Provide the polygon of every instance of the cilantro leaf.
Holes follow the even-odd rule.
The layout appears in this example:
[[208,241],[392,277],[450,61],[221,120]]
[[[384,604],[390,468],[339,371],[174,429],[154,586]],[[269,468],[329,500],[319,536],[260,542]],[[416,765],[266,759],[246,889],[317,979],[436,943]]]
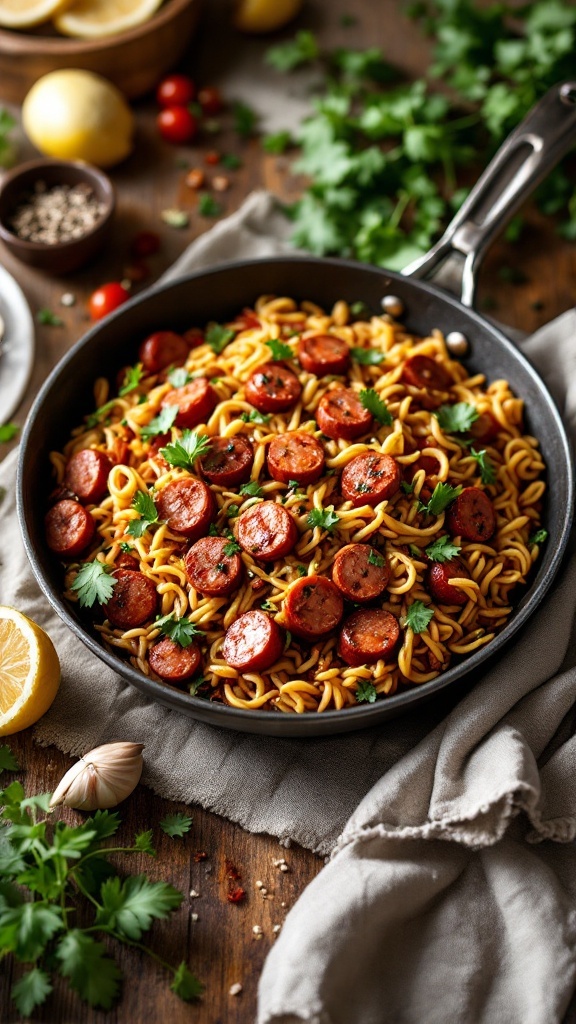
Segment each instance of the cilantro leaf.
[[160,449],[160,453],[170,465],[192,471],[196,460],[204,454],[210,446],[210,439],[191,430],[184,430],[180,439]]
[[406,626],[410,627],[415,634],[419,634],[427,630],[428,625],[434,614],[433,609],[427,608],[423,602],[419,600],[415,600],[408,609],[406,615]]
[[371,548],[368,555],[368,564],[373,565],[377,567],[383,567],[385,563],[385,560],[383,556],[379,554],[376,550]]
[[370,681],[364,680],[359,680],[357,686],[355,693],[355,698],[358,703],[364,702],[373,703],[377,700],[377,692],[374,686]]
[[306,566],[300,564],[296,566],[296,570],[298,574],[298,576],[302,578],[303,577],[307,574],[307,570]]
[[156,620],[155,627],[159,628],[163,634],[184,648],[190,646],[194,640],[199,637],[203,637],[204,633],[192,622],[188,619],[182,618],[178,619],[170,614]]
[[272,154],[283,154],[293,143],[291,135],[289,131],[279,131],[265,136],[262,141],[262,146],[265,152]]
[[262,610],[270,612],[277,612],[279,607],[271,601],[267,599],[262,602],[260,606]]
[[240,168],[242,165],[242,161],[236,154],[230,153],[228,154],[223,154],[221,158],[221,163],[226,169],[233,170]]
[[229,518],[233,518],[237,516],[239,512],[239,507],[236,503],[231,503],[226,509],[225,515]]
[[246,423],[250,422],[258,424],[266,424],[270,419],[272,414],[264,414],[253,408],[250,413],[242,412],[240,416],[241,420]]
[[3,951],[12,952],[19,961],[30,963],[39,958],[54,935],[64,927],[60,908],[46,906],[41,902],[24,902],[17,906],[4,909],[0,915],[0,947]]
[[263,494],[263,490],[257,480],[251,480],[240,487],[239,493],[244,496],[255,497],[259,497]]
[[140,518],[130,520],[126,529],[127,534],[136,538],[140,538],[149,527],[149,526],[159,521],[157,508],[150,494],[139,490],[136,493],[132,502],[132,507],[140,514]]
[[351,347],[351,358],[362,365],[378,365],[386,359],[385,354],[376,349],[359,347]]
[[153,831],[151,829],[138,833],[134,838],[134,849],[154,857],[156,856],[156,852],[152,844]]
[[278,338],[266,340],[266,345],[271,349],[271,356],[273,361],[292,359],[294,358],[294,354],[290,346],[282,342]]
[[204,988],[201,982],[191,972],[183,961],[176,970],[173,981],[170,987],[172,991],[184,1001],[194,1001],[200,997]]
[[415,481],[409,482],[405,481],[401,481],[401,489],[405,494],[409,494],[413,493],[415,486]]
[[380,398],[374,389],[362,389],[359,396],[362,404],[382,425],[390,426],[393,422],[393,417],[386,405]]
[[306,520],[309,527],[314,528],[318,527],[323,530],[332,531],[339,522],[339,518],[332,507],[328,509],[314,508],[308,515]]
[[142,426],[140,433],[144,439],[148,439],[157,435],[167,433],[174,423],[180,408],[176,405],[167,405],[161,409],[159,414],[155,417],[146,425]]
[[236,541],[233,537],[226,544],[223,549],[223,553],[228,557],[231,557],[242,550],[240,545]]
[[479,415],[478,411],[476,407],[466,402],[461,402],[451,405],[442,405],[435,413],[440,426],[445,432],[452,433],[460,433],[468,431],[473,423],[478,419]]
[[446,483],[439,482],[434,489],[430,499],[427,504],[419,503],[419,510],[431,515],[439,515],[462,491],[462,485],[454,487]]
[[280,72],[290,71],[304,64],[314,60],[319,56],[319,49],[315,36],[309,31],[304,30],[297,33],[294,39],[270,48],[267,52],[265,58],[266,63]]
[[172,838],[177,837],[182,837],[190,830],[192,822],[192,818],[186,815],[179,813],[168,816],[159,822],[160,826],[163,831]]
[[98,841],[111,836],[115,834],[119,828],[120,822],[119,813],[111,811],[98,809],[92,817],[88,818],[84,824],[89,830],[94,832],[94,841]]
[[57,315],[48,308],[42,308],[37,311],[36,318],[39,324],[51,326],[63,326],[64,321]]
[[179,367],[168,371],[167,378],[172,387],[177,388],[183,387],[190,382],[193,378],[184,367]]
[[208,218],[214,218],[219,216],[223,210],[221,206],[209,193],[203,193],[199,196],[198,203],[198,211],[201,216]]
[[102,907],[97,914],[96,923],[116,932],[132,941],[139,941],[142,937],[143,932],[149,929],[153,919],[163,919],[169,916],[170,912],[180,906],[183,894],[166,882],[150,882],[145,875],[129,876],[123,881],[118,877],[108,879],[102,887],[100,898]]
[[11,423],[7,423],[0,426],[0,443],[6,443],[12,440],[16,436],[20,429],[16,424]]
[[205,334],[205,341],[212,349],[216,354],[220,354],[227,345],[234,339],[236,332],[232,329],[224,326],[215,322],[210,322],[207,327]]
[[477,461],[480,472],[481,482],[487,486],[495,483],[496,479],[496,473],[493,465],[487,455],[486,450],[477,451],[473,448],[470,448],[469,455]]
[[20,1014],[24,1017],[29,1017],[35,1007],[42,1004],[53,990],[48,973],[34,966],[30,971],[26,972],[12,988],[11,996]]
[[245,103],[236,101],[233,105],[232,109],[234,128],[237,134],[244,138],[247,138],[254,134],[258,120],[258,116],[254,110]]
[[119,391],[119,396],[124,396],[137,388],[143,376],[143,368],[141,363],[137,363],[135,366],[127,368],[123,383]]
[[82,563],[71,589],[78,593],[80,607],[92,607],[97,600],[99,604],[106,604],[112,596],[113,590],[117,582],[116,578],[111,576],[112,566],[98,560]]
[[19,766],[10,748],[6,745],[0,745],[0,770],[19,771]]
[[451,559],[459,554],[461,547],[452,543],[451,538],[447,535],[443,535],[426,548],[425,551],[430,560],[441,563]]
[[107,956],[105,946],[78,929],[72,929],[62,940],[56,950],[56,956],[60,963],[59,969],[61,974],[68,979],[72,988],[93,1007],[100,1006],[104,1009],[110,1009],[119,992],[119,982],[122,975],[113,959]]
[[117,400],[113,399],[104,404],[86,417],[86,426],[90,429],[98,425],[107,414],[114,406]]
[[205,684],[206,680],[201,676],[200,677],[191,681],[188,685],[189,692],[192,696],[196,696],[201,687]]
[[535,544],[540,545],[546,541],[548,537],[548,531],[544,529],[539,529],[532,534],[529,539],[528,543],[531,545]]

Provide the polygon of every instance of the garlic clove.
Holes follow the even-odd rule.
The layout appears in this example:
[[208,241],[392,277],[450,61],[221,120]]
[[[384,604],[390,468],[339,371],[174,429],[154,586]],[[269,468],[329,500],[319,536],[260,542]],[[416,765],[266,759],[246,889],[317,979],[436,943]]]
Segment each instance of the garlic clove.
[[67,771],[57,787],[50,801],[50,808],[63,805],[77,809],[89,811],[114,807],[131,794],[140,780],[143,768],[142,752],[145,745],[128,742],[117,742],[99,746],[85,755]]

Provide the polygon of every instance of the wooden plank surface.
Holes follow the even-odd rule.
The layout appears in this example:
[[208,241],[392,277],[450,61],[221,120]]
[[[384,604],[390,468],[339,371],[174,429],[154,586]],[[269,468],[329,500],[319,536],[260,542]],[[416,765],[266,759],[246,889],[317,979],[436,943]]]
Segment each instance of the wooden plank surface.
[[[151,878],[169,880],[187,895],[182,907],[169,922],[154,925],[150,945],[167,960],[177,963],[184,958],[205,984],[205,993],[198,1005],[184,1005],[169,991],[167,974],[133,950],[123,948],[117,959],[126,979],[120,1004],[107,1015],[84,1006],[64,984],[59,983],[46,1005],[31,1018],[56,1024],[144,1024],[170,1019],[173,1024],[246,1024],[254,1019],[257,982],[263,960],[289,907],[323,865],[315,855],[294,846],[287,851],[269,836],[255,836],[200,808],[171,804],[141,786],[122,808],[123,828],[120,838],[128,840],[139,830],[154,827],[159,856],[119,860],[120,869],[149,872]],[[20,424],[47,372],[88,326],[87,297],[100,282],[122,278],[129,260],[129,243],[136,232],[147,228],[161,234],[162,250],[149,261],[152,282],[210,222],[197,214],[194,194],[185,186],[185,172],[176,162],[182,156],[192,165],[200,164],[210,140],[177,150],[159,141],[155,129],[155,103],[151,97],[135,104],[139,138],[132,158],[111,173],[119,197],[114,239],[106,253],[89,268],[67,279],[53,279],[27,268],[2,252],[2,262],[22,285],[33,311],[47,306],[63,318],[64,327],[37,327],[37,352],[31,384],[15,420]],[[563,242],[539,216],[533,215],[520,251],[502,243],[492,252],[482,275],[479,309],[489,304],[492,316],[529,332],[574,304],[575,247]],[[309,2],[295,27],[313,27],[323,45],[382,46],[389,59],[414,77],[422,72],[428,50],[416,27],[402,17],[399,5],[391,0],[354,0],[355,25],[344,34],[339,19],[352,8],[346,0],[326,4]],[[229,174],[232,188],[221,197],[225,212],[232,212],[253,188],[264,186],[289,199],[296,194],[300,183],[290,173],[288,159],[264,155],[258,141],[241,142],[233,135],[227,115],[217,149],[242,155],[243,168]],[[218,82],[237,49],[247,44],[229,26],[229,4],[215,0],[207,5],[206,16],[184,67],[205,83]],[[57,750],[36,747],[31,729],[9,741],[25,771],[25,786],[29,793],[52,789],[71,762]],[[193,830],[184,840],[172,840],[157,829],[158,820],[179,809],[193,814]],[[0,982],[0,1021],[19,1021],[8,997],[15,976],[11,962],[4,961]],[[227,900],[226,859],[236,864],[248,895],[244,903],[232,906]],[[191,226],[183,232],[162,224],[160,211],[175,204],[191,210]],[[500,266],[518,266],[519,256],[526,280],[513,286],[499,278]],[[60,299],[65,290],[74,292],[77,302],[72,308],[61,307]],[[285,856],[290,870],[282,873],[273,861]],[[244,987],[240,995],[229,996],[230,985],[238,982]],[[254,938],[253,925],[262,926],[262,938]],[[260,881],[268,891],[265,899],[255,884]],[[201,895],[189,898],[192,889]]]

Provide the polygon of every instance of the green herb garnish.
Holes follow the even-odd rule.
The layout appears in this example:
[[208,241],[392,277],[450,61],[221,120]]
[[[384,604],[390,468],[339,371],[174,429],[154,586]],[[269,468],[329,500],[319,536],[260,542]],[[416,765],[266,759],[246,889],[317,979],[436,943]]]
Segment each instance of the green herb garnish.
[[126,529],[126,533],[135,538],[140,538],[149,527],[151,525],[158,522],[158,511],[153,500],[148,492],[144,492],[139,490],[135,495],[131,506],[140,514],[140,518],[130,520]]
[[20,427],[13,423],[6,423],[0,426],[0,443],[6,443],[10,441],[18,434]]
[[198,211],[201,216],[208,218],[217,218],[222,212],[222,207],[209,193],[202,193],[198,199]]
[[246,423],[250,422],[258,424],[266,424],[270,419],[272,414],[264,414],[253,408],[249,413],[243,412],[239,415],[241,420]]
[[339,522],[339,518],[332,507],[331,509],[314,508],[308,515],[306,520],[309,527],[314,528],[318,528],[331,532]]
[[459,554],[461,547],[454,544],[448,535],[443,535],[426,548],[425,551],[430,560],[442,563],[451,559]]
[[276,361],[281,360],[294,359],[294,354],[290,346],[280,341],[278,338],[266,340],[266,345],[270,348],[272,360]]
[[171,837],[183,837],[190,830],[192,823],[192,817],[181,813],[176,813],[168,816],[159,822],[160,827],[164,833]]
[[232,537],[226,544],[223,549],[224,556],[231,557],[238,553],[242,550],[240,545]]
[[373,703],[377,700],[377,692],[373,684],[366,680],[359,680],[357,684],[357,688],[355,692],[355,698],[358,703],[364,702]]
[[39,324],[51,326],[62,326],[64,322],[63,319],[54,313],[48,308],[42,308],[37,311],[36,318]]
[[374,389],[362,389],[359,395],[362,405],[383,425],[389,426],[393,424],[393,417],[388,408],[385,402],[382,401]]
[[220,354],[223,350],[235,337],[236,332],[232,329],[212,321],[207,327],[205,334],[205,341],[212,349],[216,354]]
[[193,378],[188,372],[185,367],[178,367],[168,371],[167,378],[172,387],[177,389],[183,387],[190,382]]
[[92,607],[96,601],[100,604],[106,604],[112,596],[113,590],[117,582],[116,578],[111,575],[113,567],[98,560],[82,563],[75,579],[70,589],[77,591],[80,607]]
[[469,403],[464,402],[460,402],[452,405],[442,405],[435,413],[442,430],[449,433],[461,433],[469,431],[473,423],[478,419],[479,415],[477,408]]
[[362,365],[378,365],[385,360],[385,354],[375,349],[356,347],[351,348],[352,359]]
[[180,439],[160,449],[160,453],[169,464],[175,467],[185,469],[191,472],[197,459],[208,451],[211,439],[192,430],[184,430]]
[[262,495],[263,491],[257,480],[251,480],[240,487],[239,493],[244,496],[251,497],[259,497]]
[[277,45],[269,49],[266,54],[266,62],[277,70],[283,72],[290,71],[318,57],[319,49],[315,37],[311,32],[304,30],[297,33],[294,39]]
[[433,617],[434,613],[432,609],[426,607],[422,601],[416,600],[410,606],[407,611],[405,620],[406,626],[410,627],[415,634],[419,634],[426,631],[430,621]]
[[294,143],[290,131],[280,131],[266,136],[262,139],[262,146],[265,152],[272,154],[282,154]]
[[200,637],[204,637],[204,632],[188,619],[180,618],[170,615],[166,615],[156,620],[154,624],[155,627],[160,629],[163,634],[170,639],[184,648],[190,646],[193,641]]
[[453,487],[445,483],[439,482],[436,486],[428,503],[418,502],[418,510],[430,515],[439,515],[462,491],[462,486]]
[[385,563],[385,558],[373,549],[370,549],[367,561],[368,561],[368,564],[373,565],[377,567],[383,567]]
[[470,448],[469,453],[471,457],[475,459],[478,464],[482,484],[489,485],[494,484],[496,480],[496,473],[493,465],[487,455],[486,450],[477,451],[473,448]]
[[232,110],[234,129],[238,135],[244,138],[252,136],[255,132],[258,120],[258,116],[254,110],[246,104],[242,102],[237,102],[233,104]]
[[138,363],[135,366],[127,368],[125,375],[123,384],[119,391],[119,395],[124,396],[137,388],[143,376],[143,369],[142,364]]
[[140,433],[142,438],[147,439],[166,433],[170,430],[175,421],[180,408],[176,405],[167,405],[161,409],[159,414],[151,420],[148,424],[141,427]]
[[544,543],[547,539],[549,534],[547,530],[543,529],[539,529],[532,534],[529,539],[528,543],[531,545],[535,544],[540,545]]

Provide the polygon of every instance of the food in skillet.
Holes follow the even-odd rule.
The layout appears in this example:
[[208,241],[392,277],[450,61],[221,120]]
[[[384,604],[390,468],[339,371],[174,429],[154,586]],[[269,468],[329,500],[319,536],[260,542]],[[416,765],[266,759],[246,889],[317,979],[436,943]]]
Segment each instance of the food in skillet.
[[264,297],[230,323],[191,329],[183,335],[161,330],[141,342],[138,364],[122,371],[115,387],[100,378],[95,385],[96,410],[73,433],[63,452],[51,454],[58,483],[46,519],[47,546],[63,560],[65,597],[93,608],[95,626],[106,645],[122,650],[142,673],[235,707],[304,712],[343,708],[431,680],[457,659],[490,642],[511,615],[514,588],[525,582],[539,550],[544,465],[535,439],[523,433],[522,404],[503,379],[487,383],[450,358],[440,331],[417,339],[386,315],[354,318],[346,302],[338,302],[329,315],[310,302]]

